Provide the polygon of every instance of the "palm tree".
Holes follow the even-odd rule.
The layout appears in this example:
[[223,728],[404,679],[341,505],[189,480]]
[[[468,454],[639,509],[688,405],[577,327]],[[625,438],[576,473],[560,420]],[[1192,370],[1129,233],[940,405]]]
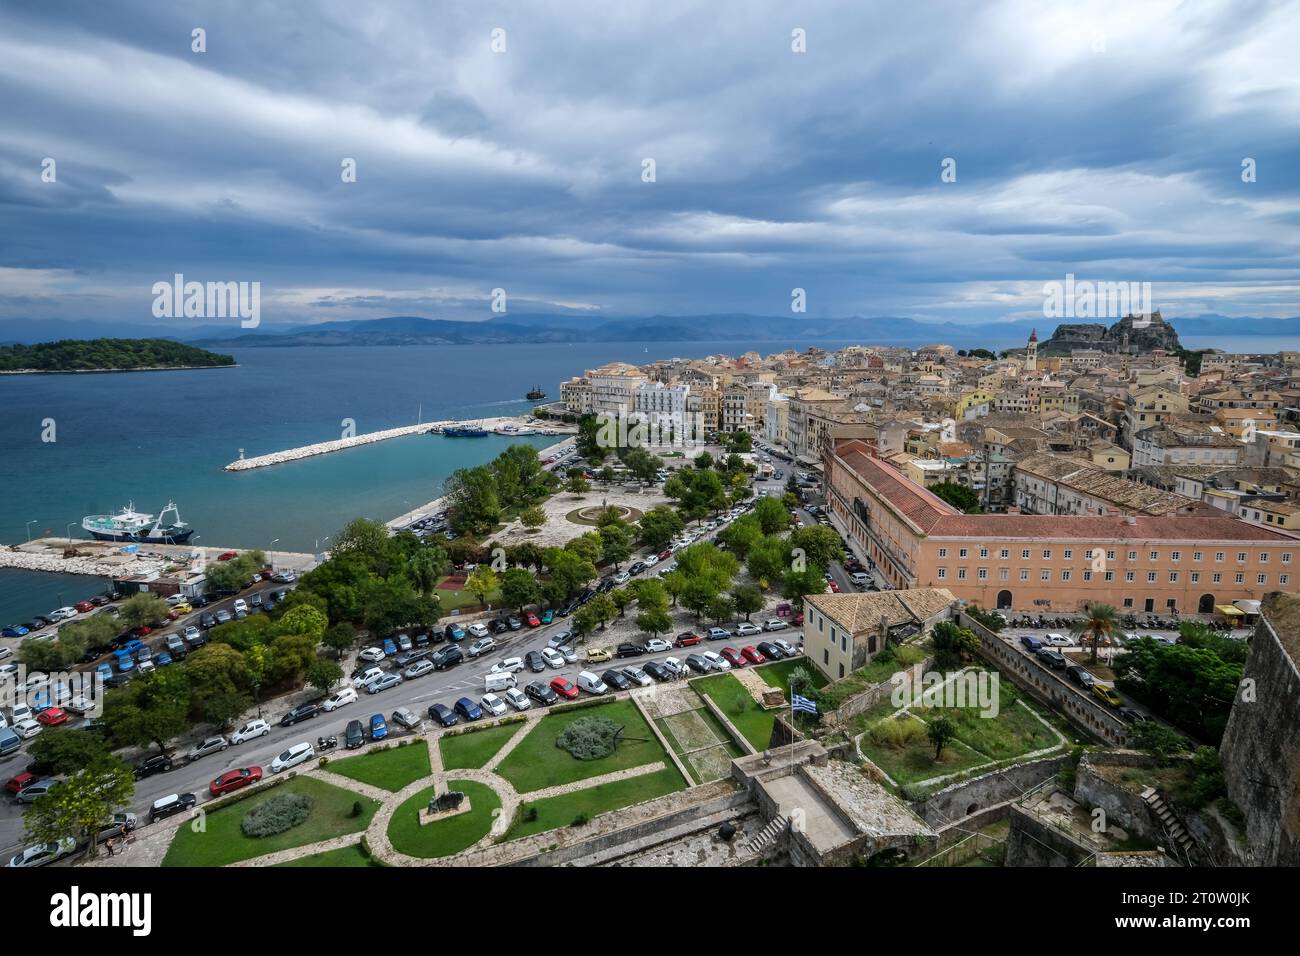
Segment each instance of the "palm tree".
[[1118,627],[1116,607],[1104,604],[1097,603],[1086,605],[1086,616],[1071,626],[1071,635],[1078,638],[1084,643],[1091,645],[1090,661],[1095,664],[1098,660],[1098,648],[1103,639],[1108,638]]

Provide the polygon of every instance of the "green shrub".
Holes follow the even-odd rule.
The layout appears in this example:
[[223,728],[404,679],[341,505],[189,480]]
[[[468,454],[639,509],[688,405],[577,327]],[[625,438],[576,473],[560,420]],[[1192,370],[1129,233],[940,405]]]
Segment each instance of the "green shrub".
[[556,740],[556,746],[566,751],[578,760],[592,760],[604,758],[612,754],[616,748],[622,728],[613,721],[605,717],[594,716],[578,718],[568,725],[559,735]]
[[245,836],[253,838],[269,836],[282,833],[304,822],[310,814],[313,803],[312,797],[303,794],[289,793],[274,796],[264,803],[250,810],[241,821],[241,831]]
[[926,732],[923,726],[913,719],[905,717],[901,719],[889,718],[878,722],[868,733],[868,738],[874,745],[891,750],[901,750],[920,742],[926,738]]
[[359,801],[354,801],[350,814],[352,818],[360,817],[364,811],[363,804]]
[[589,822],[590,818],[588,814],[584,812],[579,812],[575,817],[569,826],[575,827],[582,826]]
[[539,812],[536,806],[530,805],[524,808],[522,815],[522,821],[528,823],[535,822],[538,818]]

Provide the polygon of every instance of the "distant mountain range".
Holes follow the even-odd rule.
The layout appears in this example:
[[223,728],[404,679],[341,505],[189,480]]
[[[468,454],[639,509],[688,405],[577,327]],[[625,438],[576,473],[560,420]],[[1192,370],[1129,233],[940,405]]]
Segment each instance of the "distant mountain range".
[[[149,324],[112,321],[0,319],[0,344],[30,344],[63,339],[114,338],[168,338],[193,344],[225,348],[262,347],[599,342],[687,342],[691,341],[808,343],[817,341],[910,346],[940,342],[962,347],[1006,348],[1022,345],[1034,328],[1042,339],[1052,333],[1048,322],[1028,320],[977,324],[931,323],[898,317],[813,318],[726,314],[679,316],[610,317],[539,313],[513,315],[481,321],[456,321],[407,316],[263,327],[253,331],[241,329],[234,320],[221,324]],[[1300,317],[1280,319],[1204,315],[1171,320],[1181,336],[1300,336]]]

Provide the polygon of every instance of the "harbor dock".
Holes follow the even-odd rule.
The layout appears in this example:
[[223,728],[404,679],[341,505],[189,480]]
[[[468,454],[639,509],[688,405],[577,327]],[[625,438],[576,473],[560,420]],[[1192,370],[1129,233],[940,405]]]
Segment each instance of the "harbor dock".
[[224,470],[234,472],[245,471],[298,460],[395,438],[431,433],[456,425],[476,427],[508,437],[515,433],[522,437],[529,434],[555,435],[574,430],[571,426],[539,425],[528,416],[508,416],[473,420],[446,420],[392,428],[294,448],[250,458],[241,458],[224,466]]
[[[75,538],[58,537],[34,539],[30,542],[13,545],[0,545],[0,568],[103,577],[117,577],[143,575],[161,571],[170,566],[189,564],[200,554],[207,561],[215,561],[220,554],[232,550],[250,550],[186,545],[140,544],[138,552],[128,553],[122,550],[122,543],[97,541]],[[292,569],[301,573],[315,566],[316,560],[313,554],[277,550],[266,552],[268,562],[278,569]],[[64,556],[70,548],[75,554]]]

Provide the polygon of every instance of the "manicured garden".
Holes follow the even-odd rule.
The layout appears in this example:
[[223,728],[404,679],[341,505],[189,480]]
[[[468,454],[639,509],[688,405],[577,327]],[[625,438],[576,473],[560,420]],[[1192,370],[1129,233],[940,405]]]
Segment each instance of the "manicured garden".
[[521,730],[521,723],[516,721],[492,727],[476,728],[458,733],[446,733],[440,739],[439,744],[443,768],[448,769],[480,769],[502,748],[509,739]]
[[373,749],[365,754],[328,762],[327,769],[332,772],[394,793],[417,780],[430,775],[431,769],[427,745],[421,737],[402,746]]
[[506,836],[507,841],[589,820],[603,813],[630,806],[685,789],[685,782],[675,767],[670,765],[664,769],[653,773],[611,782],[520,805],[519,813]]
[[766,750],[770,741],[776,712],[764,710],[745,687],[731,674],[725,673],[692,681],[692,685],[699,693],[707,696],[726,716],[736,728],[758,752]]
[[[670,759],[633,702],[627,698],[605,704],[552,713],[542,719],[496,768],[496,772],[506,779],[521,793],[557,786],[659,761],[667,763]],[[556,746],[556,739],[569,724],[581,718],[596,715],[609,719],[623,727],[623,737],[614,753],[598,759],[580,760]]]
[[439,858],[453,855],[471,847],[490,832],[495,813],[502,807],[499,797],[490,787],[473,781],[449,780],[449,790],[464,792],[472,807],[469,811],[427,823],[421,823],[420,812],[426,808],[434,791],[432,787],[423,789],[401,804],[394,812],[388,827],[388,837],[394,849],[409,856],[421,858]]
[[[162,866],[215,867],[318,842],[345,834],[365,830],[378,808],[378,802],[362,795],[310,777],[299,777],[205,814],[202,832],[194,832],[194,822],[186,822],[179,827],[163,860]],[[241,822],[250,811],[274,797],[286,794],[299,794],[312,798],[312,808],[305,821],[281,833],[255,838],[245,836],[241,829]]]

